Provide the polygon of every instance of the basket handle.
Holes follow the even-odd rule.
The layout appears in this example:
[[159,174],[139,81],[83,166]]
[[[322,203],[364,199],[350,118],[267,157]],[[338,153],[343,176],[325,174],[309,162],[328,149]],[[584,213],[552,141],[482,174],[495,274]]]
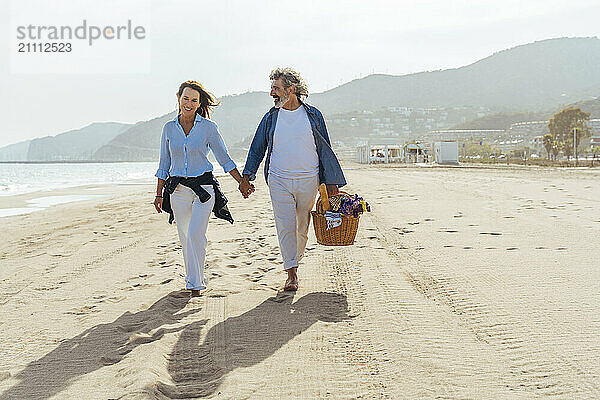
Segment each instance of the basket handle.
[[323,211],[328,211],[330,207],[326,185],[324,184],[320,184],[319,188],[319,192],[323,209]]

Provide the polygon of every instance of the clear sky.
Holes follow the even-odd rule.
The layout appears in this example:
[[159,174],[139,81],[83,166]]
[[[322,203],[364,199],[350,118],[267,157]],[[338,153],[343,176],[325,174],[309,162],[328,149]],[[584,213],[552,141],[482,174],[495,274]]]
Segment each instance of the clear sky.
[[[464,66],[506,48],[550,38],[563,37],[599,36],[600,0],[543,0],[463,1],[445,0],[365,1],[349,0],[339,1],[317,0],[292,1],[240,0],[195,0],[149,1],[137,0],[145,5],[145,15],[150,21],[147,27],[147,38],[151,51],[149,61],[138,67],[140,72],[91,74],[19,74],[11,72],[10,61],[11,54],[10,39],[16,35],[11,29],[10,2],[0,1],[0,146],[79,128],[96,121],[135,122],[152,118],[173,110],[175,103],[175,92],[180,82],[189,79],[196,79],[217,96],[269,89],[268,73],[276,66],[292,66],[303,74],[311,92],[325,91],[345,82],[373,73],[400,74]],[[52,0],[57,10],[69,10],[82,0]],[[43,22],[44,13],[31,5],[29,13]],[[121,17],[136,20],[136,13],[129,8]],[[33,0],[13,0],[23,4]],[[94,3],[109,7],[104,1]]]

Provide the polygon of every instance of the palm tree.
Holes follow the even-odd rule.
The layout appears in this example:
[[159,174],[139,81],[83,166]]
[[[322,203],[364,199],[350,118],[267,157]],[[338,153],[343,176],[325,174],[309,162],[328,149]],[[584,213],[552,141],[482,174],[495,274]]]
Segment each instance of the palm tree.
[[552,142],[552,152],[554,160],[556,160],[558,155],[562,148],[562,143],[556,140]]

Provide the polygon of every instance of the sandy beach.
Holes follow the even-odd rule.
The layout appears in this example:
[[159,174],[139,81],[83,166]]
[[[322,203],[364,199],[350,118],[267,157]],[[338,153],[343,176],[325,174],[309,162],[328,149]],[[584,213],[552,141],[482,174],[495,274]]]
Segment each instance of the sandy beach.
[[[412,168],[345,164],[348,192],[361,194],[372,206],[372,212],[362,216],[355,246],[335,248],[316,245],[312,225],[307,253],[299,269],[300,289],[296,294],[282,293],[283,273],[268,191],[261,174],[256,180],[257,190],[247,201],[241,198],[231,178],[220,178],[236,223],[232,225],[211,216],[207,261],[209,287],[200,298],[190,299],[183,282],[183,260],[175,226],[167,224],[167,214],[157,214],[152,205],[154,187],[149,185],[101,186],[89,192],[109,196],[53,206],[33,213],[1,218],[0,249],[0,399],[157,399],[192,398],[245,399],[324,399],[521,398],[594,399],[600,396],[600,170],[503,167]],[[19,207],[23,199],[11,199],[10,207]]]

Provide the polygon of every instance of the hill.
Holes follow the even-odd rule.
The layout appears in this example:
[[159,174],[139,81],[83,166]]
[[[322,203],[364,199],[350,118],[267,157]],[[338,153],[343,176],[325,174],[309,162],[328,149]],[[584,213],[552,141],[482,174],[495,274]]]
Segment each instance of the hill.
[[590,113],[590,119],[600,119],[600,97],[590,100],[576,102],[563,107],[558,108],[553,112],[547,114],[547,119],[551,118],[554,114],[560,111],[564,108],[571,107],[577,107],[586,112]]
[[140,122],[130,127],[124,132],[96,150],[93,154],[91,158],[98,161],[137,161],[154,160],[158,158],[159,150],[160,137],[163,125],[169,120],[174,118],[176,112],[172,112],[145,122]]
[[[421,107],[426,108],[462,106],[502,112],[458,125],[463,129],[476,128],[503,129],[515,122],[549,118],[552,114],[570,103],[581,104],[581,108],[592,113],[592,118],[600,118],[600,101],[594,100],[600,93],[600,39],[594,38],[564,38],[543,40],[501,51],[474,63],[460,68],[425,72],[401,76],[375,75],[352,81],[328,91],[309,95],[308,102],[317,106],[329,117],[339,114],[367,110],[377,110],[388,107]],[[70,157],[81,157],[87,150],[94,160],[153,160],[157,158],[162,125],[175,114],[171,113],[129,127],[116,136],[110,137],[116,130],[100,135],[104,143],[94,142],[94,152],[89,152],[93,146],[76,151],[67,151],[50,138],[36,139],[30,143],[28,157],[52,159]],[[252,92],[223,97],[212,118],[219,126],[226,143],[231,146],[242,141],[254,132],[262,116],[273,104],[267,92]],[[24,148],[25,144],[10,149],[0,149],[0,159],[7,153],[16,154]]]
[[503,111],[519,111],[524,110],[541,111],[583,99],[597,97],[600,93],[600,39],[595,38],[567,38],[551,39],[523,45],[496,53],[475,63],[459,68],[400,76],[374,75],[359,79],[322,93],[311,96],[312,101],[328,113],[367,109],[371,110],[386,106],[430,107],[435,106],[482,106]]
[[[526,110],[542,111],[557,108],[569,102],[597,96],[600,90],[600,39],[595,38],[563,38],[546,40],[520,46],[499,52],[477,62],[460,68],[399,76],[375,75],[352,81],[328,91],[310,95],[307,101],[319,107],[327,115],[365,110],[374,110],[392,106],[425,107],[482,106],[508,113],[465,126],[493,125],[504,128],[515,122],[537,119],[537,114],[520,112]],[[267,92],[252,92],[239,95],[220,98],[221,106],[216,109],[212,118],[217,122],[228,146],[239,142],[253,133],[264,112],[271,107],[272,101]],[[139,151],[131,147],[135,142],[128,137],[132,132],[125,132],[111,142],[112,150],[102,149],[95,154],[96,159],[106,159],[110,153],[110,159],[156,159],[161,128],[157,126],[143,131],[139,129],[136,135],[141,146],[151,146]]]
[[104,122],[102,123],[93,123],[81,129],[73,130],[54,136],[50,136],[34,139],[30,142],[27,153],[27,161],[55,161],[78,160],[89,160],[94,152],[101,146],[117,136],[131,125],[127,124],[112,122]]
[[555,114],[565,108],[572,107],[576,107],[586,112],[590,112],[590,119],[600,119],[600,98],[590,100],[580,101],[542,112],[535,113],[531,112],[511,113],[502,112],[489,115],[471,120],[453,127],[450,129],[508,129],[512,123],[531,121],[547,121]]
[[[262,116],[271,106],[271,99],[266,92],[253,92],[240,95],[226,96],[220,99],[220,106],[216,107],[211,117],[218,125],[221,133],[229,147],[232,157],[241,156],[241,152],[232,145],[253,134]],[[130,128],[96,151],[93,156],[94,160],[110,161],[131,160],[139,161],[148,160],[156,160],[158,156],[160,139],[163,125],[169,120],[174,118],[176,112],[172,112],[149,121],[141,122]]]
[[27,140],[0,148],[0,161],[23,161],[27,160],[27,155],[29,147],[31,140]]
[[534,121],[543,118],[541,113],[524,112],[518,113],[501,112],[474,119],[455,126],[451,129],[508,129],[513,123],[530,121]]

